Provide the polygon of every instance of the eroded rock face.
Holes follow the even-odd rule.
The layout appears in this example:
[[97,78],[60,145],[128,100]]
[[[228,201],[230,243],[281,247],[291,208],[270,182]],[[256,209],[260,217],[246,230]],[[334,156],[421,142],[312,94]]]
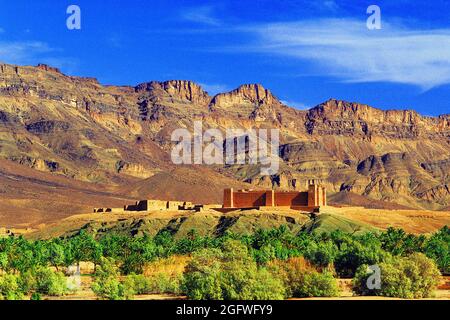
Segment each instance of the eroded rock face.
[[236,89],[230,92],[226,93],[222,93],[215,96],[212,101],[211,104],[212,107],[220,107],[224,108],[236,106],[243,104],[249,103],[257,105],[271,105],[275,103],[279,104],[279,102],[272,94],[269,90],[265,89],[262,85],[258,84],[246,84],[248,85],[243,85]]
[[159,82],[155,81],[141,84],[135,87],[137,93],[147,92],[151,95],[153,95],[155,99],[162,98],[161,95],[165,95],[174,100],[178,100],[184,102],[188,102],[197,104],[204,105],[208,104],[211,98],[199,85],[191,81],[181,80],[169,80],[171,81]]
[[[202,120],[205,128],[280,129],[280,172],[270,177],[260,176],[258,167],[241,165],[210,168],[239,183],[247,183],[255,188],[279,188],[291,190],[304,190],[307,179],[321,179],[330,192],[350,191],[376,199],[397,202],[405,206],[438,209],[450,204],[448,188],[450,181],[450,115],[435,117],[424,117],[414,111],[402,110],[383,111],[363,104],[331,99],[307,111],[294,109],[281,103],[270,91],[259,84],[243,85],[234,90],[211,97],[196,83],[186,80],[154,81],[132,86],[103,86],[94,78],[68,76],[50,66],[25,67],[0,64],[0,157],[38,170],[57,173],[75,179],[113,184],[119,186],[126,181],[130,182],[129,190],[137,195],[143,192],[146,179],[158,172],[166,172],[175,168],[169,159],[172,146],[171,135],[174,129],[185,128],[192,131],[194,121]],[[208,179],[208,172],[200,179]]]
[[438,118],[421,116],[416,111],[410,110],[392,110],[384,111],[362,104],[345,102],[332,99],[316,107],[309,110],[306,123],[307,130],[310,134],[329,135],[336,135],[368,137],[376,135],[399,139],[415,139],[421,136],[428,137],[442,136],[446,137],[450,136],[450,126],[448,120],[448,116],[442,116]]
[[36,68],[39,69],[46,71],[60,73],[61,75],[61,71],[57,68],[49,66],[50,65],[40,63],[40,64],[37,65]]

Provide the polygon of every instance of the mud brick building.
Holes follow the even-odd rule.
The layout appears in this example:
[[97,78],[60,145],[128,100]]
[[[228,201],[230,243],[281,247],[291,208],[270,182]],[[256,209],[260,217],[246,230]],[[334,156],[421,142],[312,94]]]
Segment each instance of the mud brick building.
[[317,183],[314,179],[308,182],[308,191],[302,192],[295,192],[268,190],[241,190],[235,191],[231,188],[224,190],[223,209],[245,209],[265,207],[290,207],[291,209],[311,211],[316,211],[327,204],[326,188]]

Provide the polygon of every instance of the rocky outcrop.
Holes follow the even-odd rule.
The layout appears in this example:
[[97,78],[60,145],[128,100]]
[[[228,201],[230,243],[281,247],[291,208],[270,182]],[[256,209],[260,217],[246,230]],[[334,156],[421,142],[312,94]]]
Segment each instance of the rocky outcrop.
[[54,72],[62,74],[61,73],[61,71],[57,68],[49,66],[50,65],[40,63],[40,64],[37,65],[36,68],[39,69],[50,72]]
[[191,81],[183,80],[169,80],[171,81],[159,82],[155,81],[141,84],[135,87],[135,91],[138,93],[147,93],[153,97],[155,102],[156,102],[165,96],[172,99],[172,101],[176,101],[187,102],[197,104],[204,105],[208,104],[211,98],[209,96],[199,85]]
[[370,137],[376,135],[399,139],[416,139],[419,137],[432,137],[439,136],[448,137],[450,133],[450,124],[447,116],[442,116],[437,118],[431,117],[424,117],[420,115],[415,111],[409,110],[392,110],[384,111],[363,104],[353,103],[332,99],[311,109],[308,113],[307,120],[305,124],[310,134],[327,135],[361,136]]
[[272,94],[269,90],[265,89],[262,85],[258,84],[247,84],[241,86],[234,90],[227,93],[223,93],[216,95],[213,99],[211,103],[211,107],[213,108],[218,106],[223,107],[234,106],[238,106],[241,104],[251,103],[257,105],[271,105],[279,102]]

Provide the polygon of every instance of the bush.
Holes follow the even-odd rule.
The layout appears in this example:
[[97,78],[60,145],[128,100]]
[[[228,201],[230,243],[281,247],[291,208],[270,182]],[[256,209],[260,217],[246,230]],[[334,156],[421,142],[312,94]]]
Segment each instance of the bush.
[[0,252],[0,270],[6,271],[6,270],[8,266],[8,256],[6,252]]
[[[62,272],[55,272],[47,268],[39,268],[34,272],[35,287],[37,292],[41,294],[53,296],[61,296],[67,293],[68,290],[66,278]],[[28,279],[22,283],[22,285],[32,287],[33,281],[29,275]]]
[[95,273],[95,278],[96,278],[91,287],[94,292],[100,299],[111,300],[119,300],[130,299],[134,296],[134,291],[132,285],[129,281],[124,283],[122,283],[118,280],[119,276],[118,268],[112,259],[102,258],[100,260],[100,264]]
[[440,281],[441,275],[435,263],[431,259],[427,258],[424,254],[418,253],[414,253],[404,260],[403,270],[406,275],[411,281],[412,284],[411,289],[414,298],[422,298],[431,297],[433,293]]
[[294,293],[294,297],[335,297],[339,295],[339,289],[337,285],[336,279],[333,277],[332,273],[328,271],[321,272],[323,273],[315,272],[308,272],[296,279],[296,287]]
[[381,280],[381,289],[369,289],[367,286],[367,281],[371,274],[368,270],[368,266],[364,265],[359,268],[356,273],[353,282],[353,289],[357,294],[366,295],[372,295],[393,297],[406,298],[424,298],[431,297],[440,279],[440,274],[434,262],[421,253],[415,253],[405,258],[398,257],[391,259],[391,261],[379,264]]
[[[101,299],[110,300],[124,300],[126,295],[125,293],[128,292],[118,279],[111,277],[95,281],[92,285],[92,289],[97,296]],[[134,292],[129,292],[130,296],[134,295]]]
[[282,281],[279,276],[273,274],[266,269],[263,268],[258,270],[254,278],[254,282],[252,284],[252,288],[250,294],[250,299],[257,300],[280,300],[285,298],[286,294],[286,290],[284,285]]
[[217,249],[204,249],[194,254],[193,259],[187,264],[183,281],[183,290],[190,299],[199,300],[219,300],[223,299],[222,289],[220,281],[221,265],[222,253]]
[[59,296],[64,295],[67,291],[66,278],[62,273],[53,271],[47,268],[40,267],[32,272],[30,271],[24,272],[17,276],[15,275],[5,275],[0,278],[0,295],[5,299],[23,299],[24,294],[32,294],[32,296],[41,295]]
[[324,242],[318,242],[320,243],[311,242],[307,248],[304,254],[305,258],[309,261],[315,266],[321,268],[325,268],[332,264],[337,254],[337,248],[332,241],[326,241]]
[[258,268],[256,263],[248,253],[246,246],[237,241],[228,241],[224,243],[223,252],[215,249],[203,250],[196,253],[193,258],[188,264],[184,276],[183,287],[185,292],[190,299],[241,300],[276,299],[283,299],[285,292],[284,285],[280,279],[262,268]]
[[432,235],[426,243],[424,252],[428,257],[433,259],[437,264],[442,273],[446,274],[450,274],[450,229],[446,226],[440,230],[436,233]]
[[20,289],[18,278],[17,276],[13,275],[6,274],[0,277],[0,300],[20,300],[24,298],[24,296]]
[[32,292],[36,290],[37,286],[36,280],[34,275],[32,271],[26,271],[28,272],[21,273],[18,280],[20,290],[24,293],[27,294]]
[[179,277],[167,275],[163,273],[159,273],[151,276],[137,275],[131,275],[127,276],[124,282],[124,285],[132,289],[133,293],[138,295],[147,294],[180,294],[180,288],[181,278]]
[[140,294],[147,294],[152,293],[152,290],[151,283],[148,278],[143,275],[136,275],[132,274],[132,275],[127,276],[124,281],[124,285],[132,289],[133,293],[133,295]]
[[278,273],[283,280],[286,290],[286,297],[332,297],[340,295],[336,280],[333,276],[331,272],[327,271],[320,273],[301,258],[291,258],[286,261],[279,261],[273,262],[270,266],[273,273]]
[[378,264],[388,258],[389,254],[381,249],[380,247],[372,246],[367,246],[355,241],[350,242],[342,244],[339,252],[335,260],[334,265],[336,271],[341,277],[350,278],[354,277],[355,273],[359,266],[364,264],[369,265],[373,265]]

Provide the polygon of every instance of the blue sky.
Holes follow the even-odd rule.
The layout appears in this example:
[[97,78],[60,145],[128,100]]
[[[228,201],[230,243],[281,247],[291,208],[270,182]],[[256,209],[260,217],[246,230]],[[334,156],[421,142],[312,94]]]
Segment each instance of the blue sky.
[[[221,1],[119,0],[115,1],[75,0],[71,1],[53,0],[30,1],[26,0],[3,1],[0,12],[0,61],[8,63],[32,65],[42,62],[59,67],[67,74],[97,77],[102,84],[132,85],[151,80],[188,79],[199,83],[212,94],[233,89],[243,83],[261,83],[287,104],[301,108],[312,107],[330,98],[361,102],[383,109],[414,109],[425,115],[436,115],[450,112],[450,1],[443,0],[425,1],[392,0],[388,1],[347,1],[329,0],[307,1],[268,0],[242,1],[233,0]],[[66,9],[71,3],[81,7],[81,30],[67,30],[66,25]],[[381,8],[382,30],[367,30],[367,7],[374,4]]]

